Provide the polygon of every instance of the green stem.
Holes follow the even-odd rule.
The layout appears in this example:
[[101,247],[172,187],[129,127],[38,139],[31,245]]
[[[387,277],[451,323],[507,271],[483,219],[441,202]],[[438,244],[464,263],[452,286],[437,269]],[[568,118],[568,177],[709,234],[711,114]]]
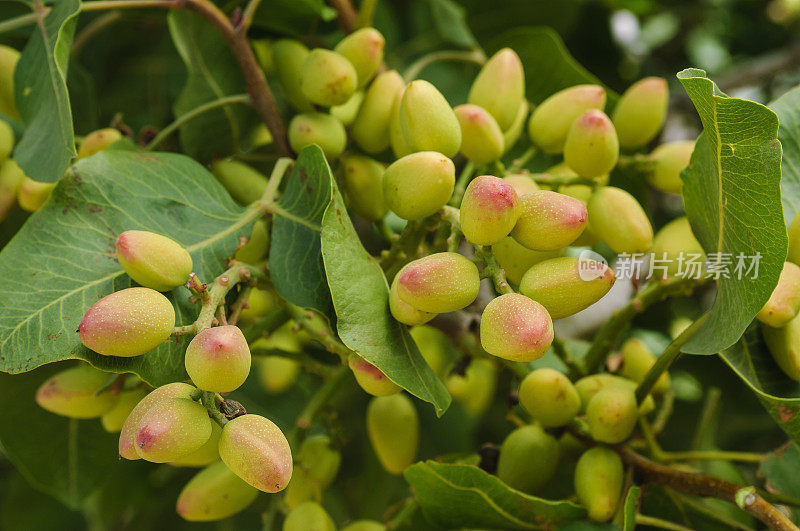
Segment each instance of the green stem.
[[625,306],[612,315],[596,335],[592,345],[582,361],[582,374],[590,374],[595,372],[604,362],[608,353],[615,345],[620,334],[624,331],[635,316],[643,312],[651,305],[669,297],[688,293],[702,282],[695,279],[685,279],[676,277],[665,280],[654,280],[649,283]]
[[152,8],[175,8],[180,6],[180,0],[98,0],[94,1],[83,2],[81,6],[81,12],[88,12],[117,9]]
[[653,430],[655,434],[661,433],[665,427],[673,411],[675,398],[675,394],[671,391],[668,391],[663,395],[661,407],[653,423]]
[[640,514],[636,514],[635,519],[635,523],[638,525],[644,525],[668,530],[675,531],[692,531],[692,529],[676,523],[658,518],[647,516]]
[[94,19],[88,24],[75,36],[70,49],[70,56],[74,58],[78,56],[88,41],[105,29],[122,19],[122,15],[120,11],[112,11]]
[[289,157],[284,157],[277,160],[269,177],[267,186],[260,200],[262,203],[269,203],[273,202],[280,185],[287,171],[295,161]]
[[251,98],[246,94],[239,94],[222,98],[203,104],[180,116],[175,120],[164,128],[143,148],[148,151],[158,146],[168,137],[174,132],[187,123],[204,114],[212,110],[229,105],[236,104],[251,104]]
[[764,499],[772,503],[791,506],[793,507],[800,508],[800,499],[795,498],[784,494],[770,492],[763,489],[758,488],[757,491]]
[[506,173],[509,174],[514,174],[518,172],[535,156],[538,151],[535,147],[531,146],[519,157],[513,161],[511,165],[507,168]]
[[564,364],[568,369],[571,377],[577,378],[580,374],[580,368],[577,363],[576,363],[567,349],[563,341],[560,337],[554,335],[552,345],[553,352]]
[[484,278],[491,278],[493,282],[496,291],[500,294],[514,293],[514,291],[510,286],[507,281],[504,269],[500,266],[490,249],[482,246],[475,246],[476,256],[482,260],[486,265],[480,275]]
[[220,427],[224,427],[228,420],[219,410],[216,400],[215,394],[213,392],[203,391],[201,397],[201,402],[208,411],[209,415]]
[[467,186],[476,171],[475,165],[471,162],[467,162],[459,176],[455,185],[453,194],[447,205],[457,208],[459,207]]
[[359,6],[358,21],[358,28],[371,27],[373,23],[374,14],[377,3],[377,0],[363,0]]
[[681,461],[704,460],[723,460],[747,463],[762,463],[766,457],[762,454],[751,452],[743,452],[712,450],[697,450],[695,451],[673,452],[662,451],[657,457],[661,461]]
[[252,23],[255,13],[259,6],[262,0],[250,0],[247,5],[244,11],[241,22],[237,28],[238,31],[243,34],[246,34]]
[[347,361],[352,351],[341,342],[336,336],[325,318],[312,310],[307,310],[287,302],[287,309],[293,320],[313,338],[322,344],[328,351],[338,355],[343,364],[347,364]]
[[538,184],[542,184],[557,188],[557,187],[569,185],[575,185],[577,184],[589,186],[593,188],[599,184],[596,180],[583,178],[578,176],[550,176],[546,174],[541,174],[546,176],[535,178],[534,179]]
[[441,214],[443,219],[450,225],[450,231],[446,239],[447,249],[448,252],[457,252],[459,245],[460,245],[462,233],[460,223],[460,211],[452,206],[446,205],[443,209]]
[[51,9],[47,7],[44,15],[35,12],[15,17],[3,22],[0,22],[0,34],[16,30],[27,26],[36,23],[40,16],[46,16],[46,14]]
[[647,397],[658,380],[661,376],[671,365],[681,353],[680,349],[696,334],[706,321],[708,313],[699,318],[682,332],[664,351],[656,360],[655,364],[653,365],[638,386],[636,390],[636,397],[639,404]]
[[409,524],[411,520],[419,508],[419,504],[415,497],[409,497],[406,502],[391,518],[386,524],[386,530],[389,531],[394,530]]
[[486,56],[481,50],[463,51],[450,51],[444,50],[429,53],[423,56],[413,63],[406,69],[403,77],[406,83],[412,81],[428,66],[436,62],[443,61],[452,61],[469,62],[482,65],[486,62]]

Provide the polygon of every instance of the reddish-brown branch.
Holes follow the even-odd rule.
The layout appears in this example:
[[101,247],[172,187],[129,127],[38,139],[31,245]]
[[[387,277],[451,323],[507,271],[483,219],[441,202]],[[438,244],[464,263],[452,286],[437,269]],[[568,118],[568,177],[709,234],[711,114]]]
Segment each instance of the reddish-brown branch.
[[358,14],[350,0],[330,0],[330,3],[337,12],[339,25],[346,34],[352,33],[358,26]]
[[[743,488],[733,483],[705,475],[683,471],[656,463],[623,446],[616,448],[625,462],[634,468],[637,476],[641,481],[655,483],[689,494],[705,497],[712,497],[736,504],[736,494]],[[746,494],[741,502],[740,507],[760,520],[772,529],[783,530],[798,530],[798,527],[781,512],[755,492]]]

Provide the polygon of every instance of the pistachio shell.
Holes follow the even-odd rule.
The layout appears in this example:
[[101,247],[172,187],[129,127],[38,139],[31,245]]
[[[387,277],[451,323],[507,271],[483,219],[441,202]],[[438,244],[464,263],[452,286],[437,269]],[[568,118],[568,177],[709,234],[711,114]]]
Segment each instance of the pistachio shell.
[[251,364],[251,356],[247,341],[239,328],[232,325],[224,325],[203,330],[194,337],[187,348],[185,356],[185,364],[186,370],[195,385],[201,390],[223,393],[232,392],[241,386],[249,375]]
[[378,75],[370,85],[357,115],[350,129],[354,142],[365,152],[371,154],[379,153],[387,149],[390,144],[390,124],[394,109],[402,94],[405,86],[402,78],[397,71],[391,70]]
[[595,178],[609,173],[616,165],[619,155],[619,145],[616,133],[613,125],[607,116],[600,110],[593,109],[587,111],[576,119],[570,127],[564,146],[564,162],[580,176],[586,178]]
[[442,94],[429,82],[422,80],[416,80],[408,84],[403,94],[399,109],[399,121],[402,134],[407,144],[413,152],[430,151],[438,152],[447,157],[453,157],[459,150],[462,141],[460,124],[453,110]]
[[79,159],[88,157],[107,148],[109,146],[122,138],[120,131],[114,128],[107,128],[94,131],[87,135],[82,141],[78,150],[77,158]]
[[105,386],[112,374],[100,371],[87,364],[81,365],[60,371],[41,384],[36,393],[35,399],[38,405],[49,412],[65,417],[83,419],[100,417],[108,412],[114,407],[118,400],[117,396],[108,391],[97,394],[99,390]]
[[504,131],[510,128],[518,116],[520,107],[525,100],[525,78],[522,64],[517,54],[510,48],[503,48],[494,54],[484,65],[473,83],[468,96],[468,102],[486,109],[496,120],[500,128]]
[[571,125],[580,116],[588,110],[593,109],[603,110],[606,102],[605,90],[601,86],[587,84],[574,86],[562,90],[550,96],[535,108],[531,116],[528,126],[529,136],[534,145],[546,153],[555,154],[563,152],[566,138]]
[[401,218],[409,220],[418,220],[438,212],[451,197],[455,184],[455,168],[452,160],[437,152],[425,151],[408,155],[396,161],[386,169],[383,179],[383,196],[389,208]]
[[185,520],[195,522],[201,522],[221,520],[242,511],[254,501],[258,494],[258,490],[249,485],[229,470],[223,462],[216,462],[198,473],[183,487],[176,504],[176,511]]
[[312,144],[317,144],[322,150],[327,160],[332,161],[337,159],[345,149],[347,140],[345,128],[339,120],[329,114],[319,113],[297,114],[290,123],[288,131],[289,141],[293,150],[298,153],[304,148]]
[[352,352],[348,359],[348,364],[361,388],[368,393],[374,396],[387,396],[399,392],[402,388],[393,382],[379,369],[356,354]]
[[785,262],[777,284],[768,300],[756,316],[758,320],[772,327],[779,327],[784,326],[796,316],[800,310],[800,267],[790,262]]
[[265,175],[245,163],[228,159],[221,159],[212,163],[211,171],[228,192],[239,204],[248,205],[258,200],[263,196],[268,181]]
[[247,414],[230,420],[224,427],[219,444],[219,451],[222,461],[236,474],[249,484],[262,491],[272,493],[283,490],[287,485],[291,477],[293,467],[291,450],[285,437],[279,428],[269,420],[257,415]]
[[517,242],[530,249],[541,251],[551,251],[560,249],[569,245],[579,237],[585,228],[588,219],[587,208],[581,201],[566,195],[546,190],[541,190],[521,196],[521,213],[511,235]]
[[326,107],[341,105],[347,102],[357,89],[357,73],[352,63],[340,53],[326,49],[316,48],[309,53],[303,64],[300,77],[300,87],[304,96],[313,103]]
[[514,188],[505,180],[492,176],[484,175],[473,179],[466,188],[460,208],[460,223],[462,231],[467,240],[476,245],[491,245],[497,243],[507,236],[514,227],[520,214],[520,201]]
[[460,150],[465,157],[477,165],[483,165],[498,160],[505,151],[503,133],[490,113],[482,108],[475,105],[466,104],[455,107],[454,112],[460,125],[462,138]]
[[648,217],[636,199],[626,191],[614,187],[604,186],[595,190],[588,202],[589,221],[596,235],[608,245],[615,253],[644,253],[651,249],[653,242],[653,231]]
[[147,231],[128,230],[122,233],[117,238],[115,246],[117,259],[125,272],[135,281],[143,286],[160,291],[169,291],[186,283],[192,271],[193,264],[191,257],[184,247],[177,242],[165,236]]
[[492,246],[492,252],[499,264],[504,270],[508,280],[515,284],[519,284],[524,274],[532,266],[542,261],[560,256],[560,250],[548,251],[539,251],[531,250],[518,243],[511,237],[507,237]]
[[357,75],[357,84],[359,88],[365,86],[374,76],[383,60],[385,40],[381,33],[374,28],[368,27],[359,29],[348,35],[337,44],[334,50],[349,60],[354,67]]
[[540,427],[535,425],[529,425],[516,428],[501,444],[497,470],[497,476],[505,483],[515,489],[531,494],[538,492],[553,476],[558,464],[560,451],[558,441]]
[[686,140],[665,143],[658,146],[650,153],[649,157],[652,162],[652,168],[647,177],[650,185],[660,191],[670,193],[680,193],[683,185],[681,171],[689,165],[691,156],[694,150],[695,140]]
[[290,105],[300,112],[309,112],[315,109],[301,89],[301,82],[303,66],[310,53],[307,47],[298,41],[289,39],[282,39],[275,42],[272,47],[272,58],[277,76],[283,88],[283,92]]
[[587,509],[590,520],[598,522],[606,522],[612,518],[616,511],[622,492],[624,473],[622,462],[617,453],[603,446],[596,446],[583,453],[578,461],[575,473],[575,490],[579,500]]
[[519,390],[519,396],[520,404],[530,413],[531,417],[545,427],[555,427],[567,425],[579,413],[581,403],[580,396],[570,380],[562,373],[552,368],[540,368],[531,372],[522,380]]
[[553,331],[551,319],[544,307],[538,303],[522,295],[514,293],[506,293],[492,300],[485,308],[480,323],[480,339],[482,347],[490,354],[513,361],[533,361],[544,355],[553,340]]
[[367,408],[367,432],[372,446],[382,466],[391,474],[401,474],[413,461],[416,455],[419,438],[419,422],[417,413],[411,400],[402,393],[397,393],[392,395],[372,398]]
[[135,428],[134,448],[139,457],[151,462],[162,463],[176,460],[201,448],[208,440],[212,433],[211,422],[206,409],[199,403],[187,398],[165,398],[155,403],[145,411]]
[[480,284],[480,280],[477,268],[473,262],[461,255],[451,252],[444,252],[430,255],[407,264],[396,276],[397,294],[402,301],[421,311],[433,313],[444,313],[459,310],[471,304],[477,296]]
[[666,118],[669,95],[666,79],[655,77],[649,77],[638,81],[632,85],[623,93],[614,109],[613,120],[619,139],[619,143],[623,148],[632,149],[641,147],[653,140],[661,129]]

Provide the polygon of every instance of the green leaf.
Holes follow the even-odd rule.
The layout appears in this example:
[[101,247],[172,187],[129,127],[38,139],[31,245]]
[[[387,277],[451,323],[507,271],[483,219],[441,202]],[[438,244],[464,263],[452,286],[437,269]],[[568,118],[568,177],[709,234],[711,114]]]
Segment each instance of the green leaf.
[[[800,477],[797,473],[800,468],[800,446],[796,443],[791,443],[776,450],[768,455],[759,468],[760,475],[766,478],[767,484],[771,491],[779,493],[796,498],[800,498]],[[800,516],[800,509],[792,508],[795,523]]]
[[80,7],[79,0],[62,0],[51,4],[50,10],[41,23],[37,24],[33,33],[20,58],[14,77],[15,101],[26,129],[14,152],[14,159],[31,179],[44,182],[55,182],[62,176],[70,161],[76,154],[71,110],[66,81],[69,53]]
[[[245,93],[247,88],[242,72],[229,48],[217,30],[197,14],[184,10],[169,12],[168,22],[172,39],[187,69],[187,82],[174,105],[174,114],[179,117],[202,105],[228,96]],[[255,121],[256,114],[246,105],[237,104],[226,106],[204,113],[181,127],[179,132],[182,147],[187,154],[202,161],[206,161],[236,152]]]
[[[787,253],[787,239],[780,200],[781,158],[781,142],[777,139],[778,119],[774,112],[759,103],[725,96],[701,70],[689,69],[679,72],[678,77],[699,113],[704,132],[698,140],[689,167],[683,172],[685,209],[694,233],[705,249],[711,263],[718,262],[713,253],[721,253],[733,262],[728,267],[730,277],[717,280],[717,295],[708,319],[692,340],[683,347],[683,351],[695,354],[714,354],[733,345],[766,302],[777,283]],[[757,277],[745,271],[760,252]],[[740,276],[735,268],[739,263],[739,257],[743,257],[744,270]]]
[[641,493],[641,488],[637,486],[631,486],[628,490],[625,499],[623,510],[624,512],[623,531],[633,531],[636,526],[636,515],[638,511],[638,506]]
[[273,221],[269,265],[270,273],[279,294],[288,301],[298,306],[315,309],[326,316],[332,316],[332,306],[322,259],[320,238],[322,218],[331,197],[331,172],[320,148],[314,145],[303,149],[299,155],[278,204],[280,211]]
[[466,19],[466,9],[452,0],[428,0],[430,7],[432,18],[437,31],[444,41],[466,48],[473,48],[477,47],[477,42],[468,25]]
[[441,416],[450,404],[450,396],[442,383],[421,355],[406,326],[396,321],[389,312],[389,287],[380,265],[363,247],[353,226],[341,195],[332,180],[333,198],[326,210],[322,222],[322,252],[328,283],[336,312],[338,333],[343,343],[382,371],[391,380],[419,398],[433,404],[436,409],[437,415]]
[[[604,85],[601,81],[583,67],[572,57],[558,34],[549,27],[518,27],[503,33],[490,41],[486,52],[493,53],[504,47],[510,47],[519,55],[525,71],[526,91],[527,98],[536,105],[540,103],[555,92],[574,85],[586,83]],[[607,97],[610,103],[615,102],[619,95],[606,87]]]
[[405,470],[404,476],[413,489],[416,497],[427,519],[433,523],[449,528],[456,527],[514,529],[549,529],[571,520],[578,520],[586,517],[585,508],[568,501],[550,501],[525,494],[509,487],[497,478],[475,466],[458,464],[445,464],[429,461],[416,463]]
[[720,353],[721,357],[753,391],[781,428],[796,441],[800,441],[800,383],[788,378],[777,365],[757,332],[747,334],[734,345]]
[[779,120],[778,137],[783,149],[781,164],[782,175],[781,180],[781,197],[785,222],[787,227],[800,209],[800,87],[795,87],[768,105],[777,115]]
[[[0,254],[0,308],[0,370],[13,373],[25,372],[43,364],[71,358],[83,359],[104,370],[135,373],[154,386],[184,378],[183,354],[188,338],[168,342],[147,354],[132,358],[120,358],[98,355],[82,346],[76,331],[83,314],[94,302],[114,291],[131,286],[132,282],[123,272],[115,257],[114,246],[117,235],[127,229],[148,230],[169,236],[184,245],[191,253],[197,273],[202,280],[210,281],[224,270],[224,259],[232,254],[241,236],[248,235],[258,211],[247,211],[235,204],[215,178],[196,162],[182,155],[133,152],[113,149],[104,151],[78,162],[59,183],[45,206],[34,214]],[[189,302],[189,290],[182,286],[167,296],[175,302],[178,325],[192,322],[198,313],[197,306]]]
[[255,13],[253,21],[254,26],[288,35],[304,35],[308,33],[310,27],[318,20],[329,21],[336,18],[336,11],[325,4],[324,0],[272,0],[261,3]]
[[76,508],[104,479],[107,475],[121,465],[116,450],[117,436],[104,431],[98,419],[84,420],[70,419],[53,414],[39,407],[34,399],[38,386],[55,371],[65,368],[64,366],[51,366],[22,375],[0,374],[0,401],[6,405],[0,419],[0,442],[4,453],[33,486],[55,497],[67,505]]

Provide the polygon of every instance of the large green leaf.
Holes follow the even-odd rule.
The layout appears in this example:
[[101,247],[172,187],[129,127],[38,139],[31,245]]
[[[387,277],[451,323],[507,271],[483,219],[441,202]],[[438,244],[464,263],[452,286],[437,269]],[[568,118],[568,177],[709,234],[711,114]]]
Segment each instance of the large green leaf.
[[428,0],[430,7],[432,18],[437,31],[445,41],[460,46],[467,48],[472,48],[477,47],[477,42],[466,21],[466,10],[460,5],[453,0]]
[[784,150],[781,162],[781,196],[785,221],[788,226],[800,209],[800,87],[795,87],[768,105],[777,115],[779,120],[778,137]]
[[70,419],[53,414],[39,407],[34,400],[36,390],[41,383],[56,370],[65,368],[54,365],[22,375],[0,374],[0,400],[8,405],[0,417],[0,442],[4,453],[31,484],[72,507],[76,507],[111,473],[121,465],[116,450],[117,436],[104,431],[98,419],[84,420]]
[[[489,42],[487,52],[492,53],[504,47],[509,47],[516,51],[520,58],[525,71],[526,95],[531,102],[538,104],[555,92],[574,85],[589,83],[602,85],[601,81],[582,66],[572,57],[557,33],[550,28],[544,27],[518,27],[501,34]],[[613,103],[618,97],[616,93],[606,88],[608,100]]]
[[[245,93],[247,88],[243,75],[233,55],[218,31],[200,16],[184,9],[170,12],[168,19],[169,28],[174,43],[187,69],[187,82],[174,105],[174,114],[179,117],[204,104],[232,95]],[[256,114],[245,105],[237,104],[225,106],[205,113],[180,127],[181,145],[186,153],[195,158],[205,161],[234,153],[255,121]]]
[[261,3],[255,13],[253,24],[257,27],[289,35],[303,35],[307,34],[312,25],[318,20],[329,21],[336,18],[336,11],[330,7],[322,0],[272,0]]
[[328,282],[337,318],[337,329],[342,342],[378,368],[391,380],[419,398],[433,404],[441,416],[450,404],[450,396],[441,381],[428,365],[420,353],[406,326],[396,321],[389,312],[389,288],[382,270],[374,258],[364,249],[352,224],[342,197],[332,180],[333,198],[326,210],[322,222],[322,253]]
[[800,441],[800,383],[788,378],[777,365],[761,339],[759,334],[756,330],[749,332],[734,345],[720,353],[720,357],[733,369],[754,392],[781,428],[787,432],[795,441]]
[[37,181],[54,182],[62,176],[70,161],[76,154],[71,110],[66,81],[69,53],[80,7],[79,0],[61,0],[52,4],[50,11],[35,27],[34,31],[20,58],[14,77],[15,101],[25,126],[25,131],[14,152],[14,158],[27,175]]
[[623,531],[633,531],[636,526],[636,515],[638,511],[638,506],[641,495],[641,488],[637,486],[631,486],[624,498],[623,515]]
[[[710,263],[718,263],[727,268],[730,278],[721,277],[717,282],[717,295],[708,319],[694,338],[684,346],[683,351],[696,354],[713,354],[731,346],[739,338],[769,297],[778,280],[787,253],[787,238],[781,205],[780,187],[781,171],[781,142],[777,139],[778,119],[774,112],[762,105],[748,100],[726,97],[701,70],[689,69],[679,72],[678,77],[699,113],[704,132],[698,140],[689,167],[683,172],[685,208],[694,233],[706,251]],[[759,256],[757,275],[745,270],[739,275],[735,269],[741,256],[745,269],[755,262],[750,258]],[[732,262],[727,266],[715,257],[716,253]]]
[[[191,253],[196,271],[202,280],[211,280],[224,270],[224,259],[232,254],[241,236],[247,235],[258,211],[246,211],[234,203],[212,175],[188,157],[172,154],[140,153],[122,150],[107,150],[81,161],[67,172],[44,207],[34,214],[0,254],[0,370],[13,373],[28,371],[43,364],[70,358],[84,359],[102,369],[134,372],[155,386],[184,377],[183,352],[187,338],[171,341],[144,355],[132,358],[120,358],[97,355],[81,345],[76,330],[85,311],[102,296],[131,285],[131,279],[124,274],[114,255],[114,242],[118,234],[128,229],[148,230],[169,236],[184,245]],[[196,306],[188,301],[189,291],[182,286],[169,295],[175,301],[178,324],[192,322],[197,314]]]
[[269,270],[277,291],[283,298],[296,305],[314,309],[327,316],[331,316],[332,308],[330,295],[326,282],[321,250],[320,238],[322,218],[331,197],[332,178],[330,169],[319,146],[313,145],[303,149],[299,155],[278,204],[285,215],[274,218],[271,241]]
[[448,528],[458,527],[504,529],[551,529],[570,520],[578,520],[586,517],[585,508],[568,501],[551,501],[535,497],[510,488],[496,477],[475,466],[459,464],[447,464],[427,461],[416,463],[405,470],[404,476],[414,490],[415,495],[427,519],[433,523]]

